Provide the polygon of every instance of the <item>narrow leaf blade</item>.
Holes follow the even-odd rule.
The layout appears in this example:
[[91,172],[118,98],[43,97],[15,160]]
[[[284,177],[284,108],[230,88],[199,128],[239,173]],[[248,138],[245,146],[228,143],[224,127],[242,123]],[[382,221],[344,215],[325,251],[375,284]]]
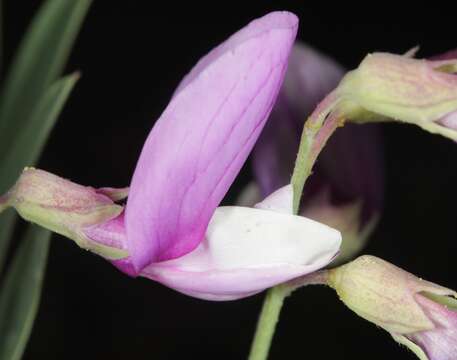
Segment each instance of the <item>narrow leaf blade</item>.
[[11,237],[13,233],[15,222],[17,215],[13,209],[6,209],[0,216],[0,273],[1,273],[8,249],[9,242]]
[[[25,165],[32,165],[38,160],[49,134],[53,127],[70,93],[79,77],[77,73],[62,78],[52,85],[43,95],[39,101],[35,110],[30,120],[17,135],[13,146],[7,151],[7,155],[1,165],[2,172],[0,178],[0,189],[7,189],[15,180]],[[8,210],[0,215],[0,270],[2,267],[12,233],[15,215],[12,211]]]
[[22,356],[33,326],[33,323],[37,313],[45,270],[50,241],[50,232],[37,226],[29,225],[24,237],[10,267],[5,280],[1,288],[0,307],[0,360],[19,360]]
[[2,173],[0,180],[0,189],[7,189],[17,178],[24,167],[34,164],[37,160],[42,151],[50,133],[55,124],[62,109],[67,100],[70,93],[79,78],[79,72],[63,77],[49,87],[42,95],[28,121],[15,136],[14,142],[6,152],[1,165]]
[[2,72],[4,52],[3,49],[3,31],[4,33],[3,26],[3,2],[4,1],[0,0],[0,80],[2,77]]
[[28,120],[31,113],[36,106],[37,101],[45,90],[55,81],[62,71],[81,25],[91,3],[91,0],[47,0],[39,10],[32,22],[21,44],[10,68],[1,92],[0,103],[0,134],[2,138],[0,144],[0,157],[13,143],[17,132]]

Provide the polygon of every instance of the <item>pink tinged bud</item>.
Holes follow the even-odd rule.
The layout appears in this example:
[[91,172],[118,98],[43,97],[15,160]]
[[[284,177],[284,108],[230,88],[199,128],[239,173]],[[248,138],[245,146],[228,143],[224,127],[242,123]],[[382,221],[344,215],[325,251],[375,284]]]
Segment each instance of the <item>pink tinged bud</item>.
[[112,239],[105,243],[101,241],[94,241],[87,233],[92,229],[118,217],[123,212],[123,207],[114,203],[113,199],[108,196],[113,195],[115,199],[120,199],[120,193],[126,189],[104,189],[100,190],[79,185],[67,180],[41,170],[30,168],[26,168],[14,186],[3,198],[4,205],[14,207],[23,218],[72,239],[81,247],[94,252],[108,259],[117,259],[126,257],[127,253],[123,248],[123,244]]
[[350,263],[330,271],[328,284],[336,290],[341,300],[352,310],[362,317],[389,332],[395,340],[409,348],[422,360],[454,360],[457,353],[457,307],[456,292],[419,278],[381,259],[371,256],[362,256]]
[[394,120],[415,124],[430,132],[440,134],[457,141],[457,129],[454,114],[457,109],[457,76],[451,73],[456,71],[457,60],[436,60],[414,59],[409,57],[385,53],[375,53],[367,56],[356,70],[349,72],[343,79],[338,87],[337,92],[340,98],[340,107],[350,120],[365,122],[379,119]]
[[261,131],[273,105],[285,72],[288,55],[296,35],[298,21],[295,15],[285,12],[274,12],[254,21],[214,49],[200,61],[186,77],[152,130],[145,144],[132,179],[126,213],[127,243],[134,266],[138,271],[154,262],[168,260],[182,256],[195,249],[204,238],[206,229],[213,213],[241,168]]

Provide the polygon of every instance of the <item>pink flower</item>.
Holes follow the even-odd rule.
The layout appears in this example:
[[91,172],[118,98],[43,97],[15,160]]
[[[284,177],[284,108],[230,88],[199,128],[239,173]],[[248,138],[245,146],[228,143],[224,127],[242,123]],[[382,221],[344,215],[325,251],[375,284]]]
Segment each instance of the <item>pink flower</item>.
[[[113,189],[88,189],[59,178],[57,189],[53,181],[40,181],[44,174],[37,170],[26,171],[8,196],[9,205],[14,207],[26,218],[64,234],[108,259],[117,267],[128,274],[145,276],[186,294],[204,299],[227,300],[248,296],[285,281],[311,272],[328,264],[338,251],[340,243],[340,232],[308,219],[292,215],[292,191],[290,187],[283,188],[262,202],[258,208],[232,207],[218,207],[254,145],[270,113],[283,80],[289,54],[296,35],[298,21],[294,14],[283,12],[274,12],[252,22],[202,58],[182,82],[149,135],[137,164],[132,180],[125,210],[119,213]],[[25,205],[17,201],[26,190],[23,186],[27,176],[36,178],[37,190],[30,192]],[[63,202],[79,204],[75,207],[63,208],[54,201],[56,192],[70,198]],[[93,200],[87,210],[77,198],[82,191]],[[98,212],[99,206],[110,210],[94,222],[90,217]],[[89,214],[89,221],[84,215],[75,226],[72,219],[75,212]],[[52,214],[53,224],[42,214]],[[66,191],[76,185],[79,191]]]

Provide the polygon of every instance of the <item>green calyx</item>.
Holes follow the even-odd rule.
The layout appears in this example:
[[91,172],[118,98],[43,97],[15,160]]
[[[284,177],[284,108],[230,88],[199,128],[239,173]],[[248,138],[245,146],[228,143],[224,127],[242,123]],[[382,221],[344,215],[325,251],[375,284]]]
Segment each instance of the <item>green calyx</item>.
[[[328,285],[336,290],[341,300],[352,310],[363,318],[381,327],[391,333],[405,334],[432,329],[434,326],[413,297],[417,293],[416,289],[424,289],[420,279],[380,259],[373,256],[364,255],[345,265],[329,270]],[[417,286],[412,289],[412,284]]]
[[[123,210],[123,206],[116,204],[106,195],[106,191],[98,191],[90,187],[84,187],[41,170],[26,168],[12,189],[3,197],[4,201],[0,203],[0,211],[8,206],[14,208],[22,218],[73,240],[82,248],[89,250],[111,260],[126,258],[129,254],[123,249],[112,247],[93,241],[85,235],[84,230],[88,228],[102,224],[119,216]],[[115,197],[119,197],[118,192]]]
[[386,121],[398,121],[415,124],[430,132],[436,133],[457,141],[457,130],[445,127],[437,122],[443,117],[457,110],[457,77],[451,73],[457,69],[457,61],[430,61],[422,59],[414,59],[406,56],[384,53],[374,53],[366,56],[357,69],[346,74],[335,91],[341,99],[339,109],[346,119],[359,123]]

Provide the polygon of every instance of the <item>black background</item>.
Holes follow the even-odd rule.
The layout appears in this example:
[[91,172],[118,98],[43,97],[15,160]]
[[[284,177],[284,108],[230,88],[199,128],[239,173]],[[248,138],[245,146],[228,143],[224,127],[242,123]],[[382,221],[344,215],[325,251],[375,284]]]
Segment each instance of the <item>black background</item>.
[[[287,9],[296,13],[301,19],[299,38],[332,56],[348,68],[354,68],[367,52],[381,50],[401,53],[416,45],[422,45],[420,56],[429,56],[457,46],[457,33],[453,12],[440,3],[428,3],[425,8],[417,4],[401,10],[395,5],[373,2],[335,6],[329,2],[296,1],[292,2],[270,1],[216,2],[212,5],[194,1],[185,6],[179,2],[95,0],[70,59],[67,72],[82,70],[82,76],[57,124],[40,163],[40,167],[80,183],[95,186],[124,186],[128,184],[140,150],[149,130],[164,108],[179,80],[204,53],[251,20],[273,10]],[[186,297],[146,279],[130,279],[96,256],[82,251],[70,241],[54,235],[40,310],[26,354],[26,359],[244,359],[248,352],[263,294],[235,302],[211,303]],[[427,279],[457,289],[457,278],[454,273],[457,232],[455,211],[457,176],[457,145],[446,139],[428,134],[413,126],[392,124],[383,126],[386,157],[386,188],[385,209],[382,221],[365,252],[379,256]],[[271,359],[415,359],[413,355],[396,345],[388,334],[354,315],[340,303],[333,291],[322,287],[304,288],[287,300],[272,348]],[[9,58],[40,1],[10,1],[5,4],[5,45]],[[228,194],[228,203],[250,178],[249,163]]]

